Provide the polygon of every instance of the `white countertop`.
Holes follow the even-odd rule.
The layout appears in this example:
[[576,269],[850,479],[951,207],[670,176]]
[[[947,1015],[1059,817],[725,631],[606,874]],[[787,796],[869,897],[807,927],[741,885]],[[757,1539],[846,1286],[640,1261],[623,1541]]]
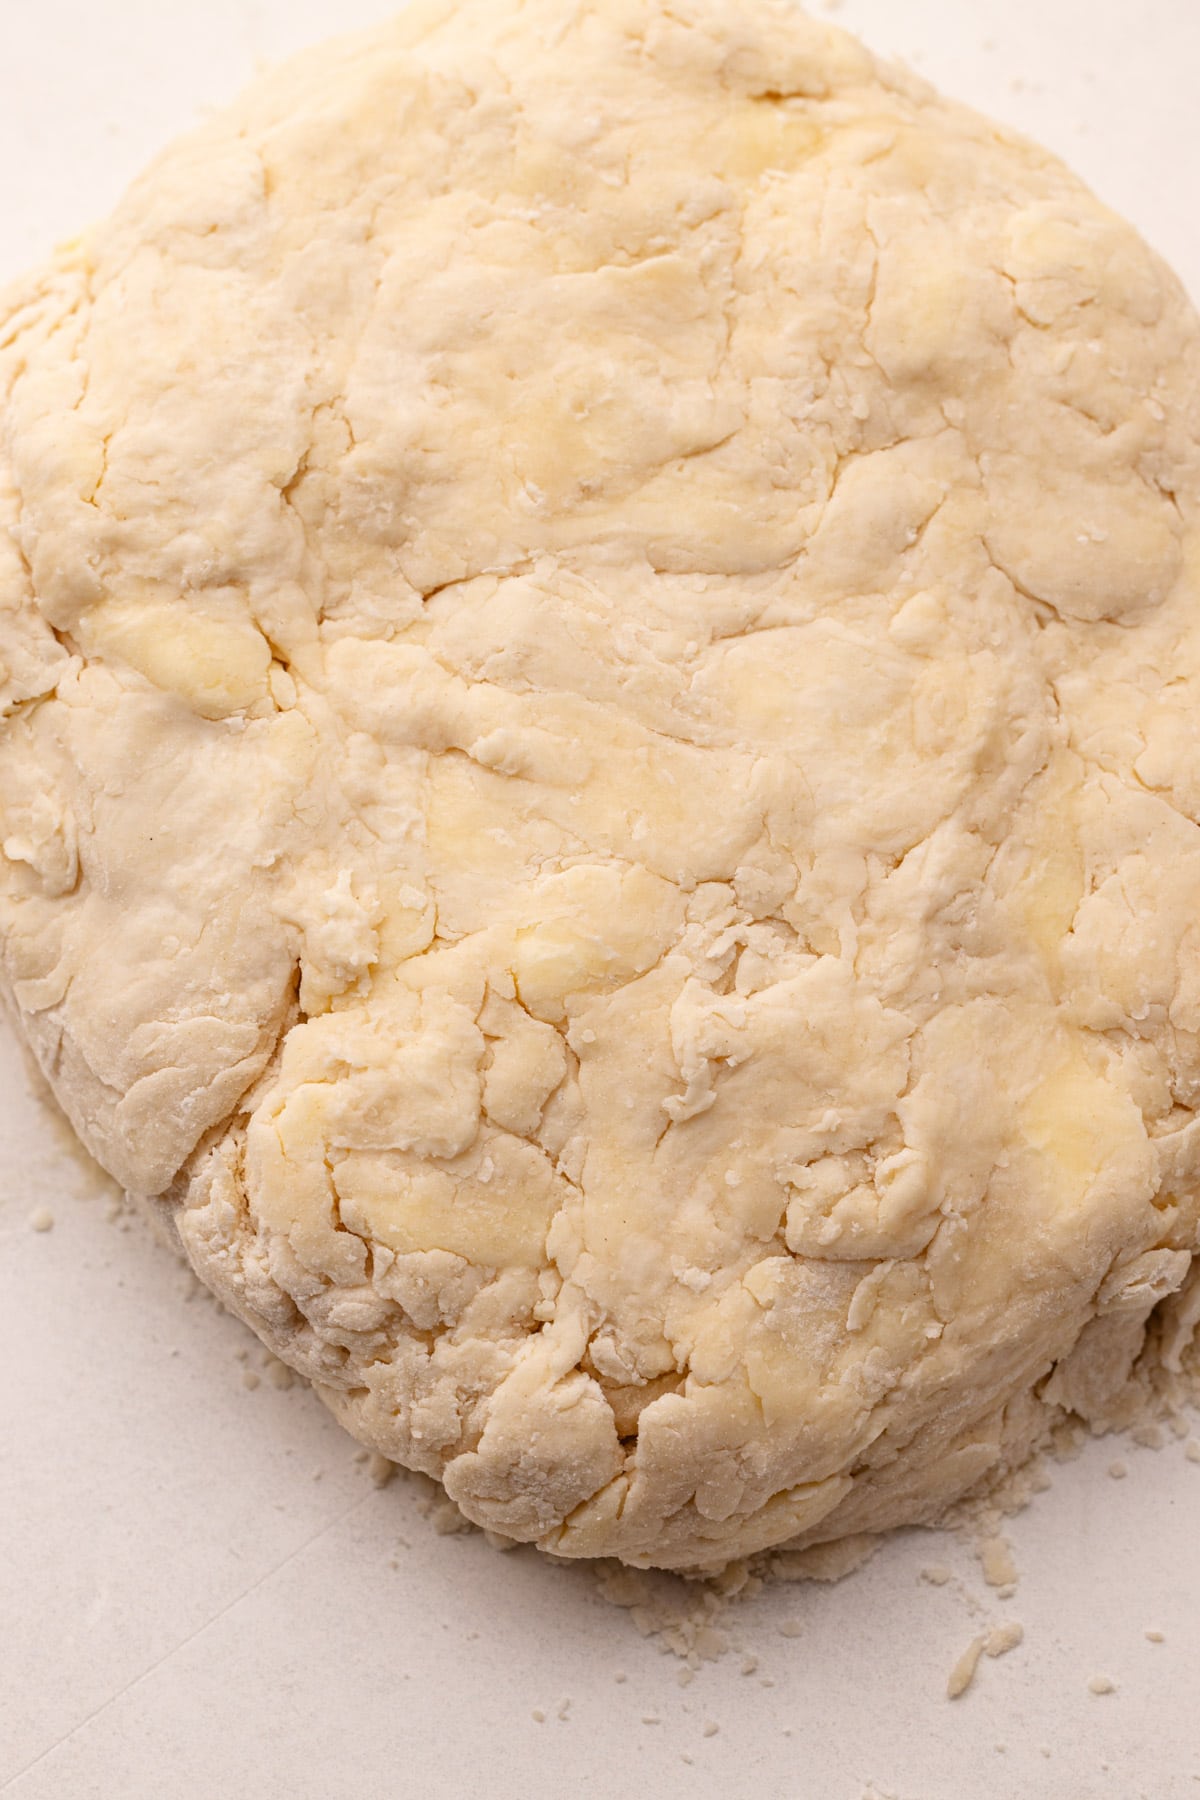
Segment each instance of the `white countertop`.
[[[775,1588],[729,1612],[724,1624],[760,1661],[751,1675],[733,1652],[679,1686],[680,1664],[601,1597],[591,1572],[491,1550],[480,1536],[439,1536],[414,1483],[375,1488],[350,1444],[306,1390],[243,1382],[261,1358],[243,1328],[189,1292],[187,1275],[138,1223],[119,1225],[26,1090],[19,1056],[0,1028],[0,1442],[0,1792],[17,1800],[409,1800],[510,1799],[553,1792],[588,1800],[717,1795],[772,1800],[1181,1800],[1200,1793],[1196,1676],[1200,1666],[1200,1469],[1174,1441],[1159,1452],[1110,1441],[1090,1446],[1009,1529],[1022,1579],[1014,1599],[998,1603],[964,1543],[916,1532],[893,1539],[866,1569],[836,1587]],[[0,281],[106,208],[156,147],[272,58],[330,31],[386,16],[385,0],[0,0]],[[1200,0],[846,0],[838,20],[911,60],[946,88],[1050,143],[1147,232],[1200,296]],[[982,1666],[972,1691],[953,1705],[943,1697],[948,1670],[984,1621],[1021,1620],[1023,1646]],[[957,1579],[931,1587],[920,1570],[949,1563]],[[30,1229],[37,1208],[54,1214],[52,1231]],[[1111,1695],[1088,1691],[1097,1673],[1117,1683]]]

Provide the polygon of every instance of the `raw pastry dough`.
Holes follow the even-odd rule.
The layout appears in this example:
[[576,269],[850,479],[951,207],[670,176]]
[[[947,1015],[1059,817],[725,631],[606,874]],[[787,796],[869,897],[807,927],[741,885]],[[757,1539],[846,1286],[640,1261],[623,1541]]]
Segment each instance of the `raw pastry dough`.
[[302,57],[161,158],[114,214],[0,307],[0,963],[15,1014],[83,1140],[124,1185],[169,1216],[196,1271],[379,1452],[436,1475],[470,1519],[562,1554],[701,1569],[791,1538],[808,1543],[924,1518],[1028,1452],[1063,1406],[1100,1420],[1198,1249],[1200,1041],[1200,329],[1176,280],[1060,163],[774,0],[461,0]]

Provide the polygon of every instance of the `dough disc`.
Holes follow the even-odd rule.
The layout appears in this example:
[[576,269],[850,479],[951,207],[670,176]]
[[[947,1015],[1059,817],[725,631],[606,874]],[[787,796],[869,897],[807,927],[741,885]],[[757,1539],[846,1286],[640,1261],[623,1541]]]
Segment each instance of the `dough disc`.
[[1200,334],[1179,283],[1059,162],[773,0],[461,0],[301,57],[156,162],[115,213],[0,305],[0,968],[15,1015],[88,1149],[171,1224],[198,1275],[322,1396],[363,1443],[437,1477],[471,1520],[562,1554],[704,1570],[756,1550],[925,1520],[1025,1456],[1066,1407],[1103,1422],[1152,1330],[1171,1358],[1187,1336],[1198,1216]]

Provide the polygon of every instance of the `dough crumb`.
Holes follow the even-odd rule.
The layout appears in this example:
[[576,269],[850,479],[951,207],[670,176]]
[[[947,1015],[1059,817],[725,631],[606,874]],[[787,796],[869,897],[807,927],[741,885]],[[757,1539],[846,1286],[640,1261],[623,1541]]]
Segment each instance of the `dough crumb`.
[[720,1729],[719,1724],[714,1721],[706,1721],[703,1727],[703,1737],[710,1738],[718,1734]]
[[779,1635],[785,1638],[792,1639],[800,1637],[803,1632],[803,1626],[800,1620],[792,1617],[780,1622],[777,1628]]
[[1126,1478],[1129,1472],[1127,1464],[1121,1460],[1115,1460],[1108,1467],[1107,1474],[1114,1480],[1121,1480]]
[[260,1377],[256,1371],[246,1367],[242,1373],[242,1386],[249,1391],[253,1391],[260,1386]]
[[1144,1634],[1147,1640],[1154,1644],[1162,1644],[1165,1640],[1165,1635],[1161,1630],[1155,1629],[1147,1629]]
[[947,1565],[938,1564],[925,1567],[920,1572],[920,1579],[927,1584],[938,1587],[945,1586],[952,1579],[952,1571]]
[[990,1587],[1001,1587],[1016,1584],[1018,1574],[1009,1541],[1005,1537],[997,1535],[985,1539],[980,1546],[979,1554],[984,1580]]
[[981,1634],[971,1641],[953,1667],[948,1678],[946,1690],[948,1699],[957,1699],[967,1692],[973,1681],[980,1658],[983,1653],[987,1639],[986,1634]]
[[1116,1683],[1108,1676],[1101,1674],[1095,1674],[1088,1681],[1088,1689],[1093,1695],[1102,1696],[1111,1694],[1116,1691]]
[[33,1211],[29,1216],[28,1224],[35,1233],[46,1233],[53,1229],[55,1222],[54,1215],[48,1208],[40,1207]]
[[278,1390],[285,1391],[292,1387],[294,1379],[293,1370],[287,1365],[277,1358],[271,1357],[266,1360],[265,1366],[267,1374],[272,1386]]
[[1159,1450],[1164,1447],[1165,1437],[1161,1425],[1154,1423],[1147,1423],[1135,1427],[1131,1434],[1134,1443],[1144,1448]]
[[1185,1448],[1185,1456],[1188,1461],[1192,1463],[1200,1463],[1200,1440],[1192,1439],[1187,1444]]
[[540,1724],[545,1722],[546,1716],[545,1711],[539,1708],[534,1708],[531,1715],[534,1721]]
[[564,1697],[560,1702],[557,1711],[557,1718],[561,1721],[566,1721],[572,1704],[571,1697]]
[[1008,1653],[1020,1645],[1024,1638],[1024,1629],[1021,1623],[1014,1621],[999,1624],[989,1632],[984,1645],[985,1652],[989,1658],[997,1658]]

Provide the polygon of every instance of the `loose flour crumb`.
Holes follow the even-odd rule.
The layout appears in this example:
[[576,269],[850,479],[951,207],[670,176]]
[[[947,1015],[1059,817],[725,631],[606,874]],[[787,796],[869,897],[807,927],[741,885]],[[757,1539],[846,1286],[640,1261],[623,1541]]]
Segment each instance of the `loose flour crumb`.
[[47,1207],[39,1207],[30,1214],[28,1221],[30,1228],[36,1233],[47,1233],[53,1229],[55,1222],[53,1213]]
[[979,1555],[984,1581],[991,1587],[1013,1586],[1017,1580],[1017,1570],[1008,1538],[996,1535],[987,1538],[980,1544]]
[[1101,1674],[1095,1674],[1088,1681],[1088,1689],[1094,1695],[1099,1696],[1110,1695],[1116,1691],[1116,1683],[1108,1676]]
[[1006,1654],[1020,1645],[1024,1637],[1024,1628],[1019,1622],[1011,1621],[1000,1624],[992,1629],[985,1640],[984,1649],[989,1658],[997,1658]]
[[987,1639],[985,1634],[981,1634],[971,1641],[953,1667],[948,1678],[946,1690],[948,1699],[956,1699],[966,1693],[974,1678],[980,1658],[984,1650]]

